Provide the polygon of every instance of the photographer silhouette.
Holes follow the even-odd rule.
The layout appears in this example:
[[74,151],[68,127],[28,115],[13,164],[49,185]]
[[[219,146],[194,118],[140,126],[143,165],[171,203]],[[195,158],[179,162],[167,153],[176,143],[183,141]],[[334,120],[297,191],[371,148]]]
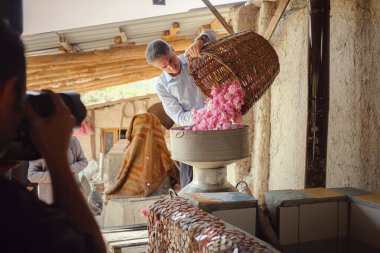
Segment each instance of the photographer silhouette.
[[[70,135],[75,121],[68,108],[63,102],[60,96],[47,90],[54,106],[54,111],[49,117],[40,117],[32,108],[25,98],[26,81],[25,58],[22,42],[17,34],[0,19],[0,156],[0,200],[1,204],[0,213],[0,252],[37,252],[41,253],[62,252],[106,252],[103,240],[96,222],[87,206],[71,172],[66,153],[68,148]],[[4,159],[4,155],[17,135],[17,130],[25,117],[32,141],[34,145],[45,160],[50,172],[53,188],[54,204],[50,205],[45,204],[23,187],[6,179],[3,175],[13,167],[18,162],[10,159]]]

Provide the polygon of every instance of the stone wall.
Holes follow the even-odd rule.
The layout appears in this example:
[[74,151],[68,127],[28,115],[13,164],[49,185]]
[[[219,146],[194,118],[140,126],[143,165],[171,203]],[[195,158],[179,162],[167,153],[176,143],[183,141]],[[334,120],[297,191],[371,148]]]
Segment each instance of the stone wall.
[[379,59],[380,51],[380,1],[340,1],[333,1],[332,6],[331,29],[331,67],[330,76],[331,88],[328,149],[327,172],[327,186],[350,186],[376,192],[380,191],[380,76],[380,63]]
[[307,5],[306,1],[291,1],[275,32],[272,37],[271,42],[275,48],[279,56],[280,64],[280,72],[271,88],[271,125],[270,148],[270,164],[269,189],[294,189],[303,188],[304,184],[306,144],[307,102],[307,43],[308,21]]
[[[350,186],[380,193],[380,60],[380,2],[365,0],[335,0],[331,2],[330,39],[330,102],[327,171],[327,187],[335,187]],[[266,182],[258,182],[254,171],[260,169],[253,161],[268,158],[269,165],[268,190],[304,188],[305,170],[307,106],[307,73],[308,13],[306,0],[291,0],[270,41],[277,51],[280,61],[280,73],[270,89],[270,137],[268,157],[254,149],[251,156],[252,164],[249,169],[246,162],[237,163],[233,172],[229,171],[229,180],[233,182],[243,179],[249,182],[256,197],[261,193],[253,190]],[[252,142],[254,147],[261,135],[253,132],[260,127],[265,130],[267,125],[259,126],[254,124],[267,124],[263,122],[256,122],[255,107],[246,115],[253,118],[246,119],[253,129]],[[260,21],[253,22],[246,18],[256,32]],[[241,20],[237,21],[238,15],[232,19],[232,25],[245,24]],[[252,7],[251,13],[258,18],[260,11]]]

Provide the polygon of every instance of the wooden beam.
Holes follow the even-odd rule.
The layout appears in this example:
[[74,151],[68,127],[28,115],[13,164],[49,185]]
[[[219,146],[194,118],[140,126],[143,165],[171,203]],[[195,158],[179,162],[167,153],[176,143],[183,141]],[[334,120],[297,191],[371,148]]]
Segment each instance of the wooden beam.
[[163,31],[160,37],[161,39],[169,41],[173,40],[174,38],[180,30],[180,24],[177,22],[173,22],[169,29],[170,30],[167,30]]
[[115,37],[114,38],[114,44],[112,44],[111,43],[110,48],[121,47],[136,45],[136,43],[132,41],[128,41],[128,38],[126,33],[121,26],[120,28],[119,26],[120,35]]
[[[134,42],[122,42],[124,43],[116,44],[112,44],[111,43],[110,48],[114,48],[123,47],[136,45],[136,43]],[[119,37],[118,35],[117,37]]]
[[91,61],[83,63],[74,63],[68,62],[66,63],[62,62],[61,64],[41,65],[40,66],[32,64],[27,63],[28,68],[27,69],[27,74],[31,77],[37,76],[35,77],[37,78],[42,75],[48,75],[57,73],[66,74],[84,71],[88,69],[93,69],[95,71],[104,67],[124,65],[136,65],[146,64],[146,59],[142,57],[138,59],[106,59],[102,62],[95,61],[91,62]]
[[27,61],[27,74],[31,77],[36,74],[38,79],[38,75],[44,74],[48,75],[61,72],[63,74],[68,73],[72,73],[78,70],[81,71],[88,69],[100,69],[104,67],[107,67],[111,65],[132,65],[137,64],[139,65],[144,63],[145,56],[141,55],[141,56],[134,59],[127,59],[129,58],[123,59],[122,58],[116,59],[104,58],[103,62],[97,60],[93,61],[87,61],[85,56],[84,58],[84,62],[80,63],[81,62],[75,62],[71,60],[61,59],[57,59],[54,61],[52,61],[50,65],[46,63],[40,64],[35,64]]
[[72,46],[67,37],[62,35],[58,33],[57,34],[57,35],[59,39],[59,41],[61,45],[61,50],[65,52],[72,53],[74,53],[78,51]]
[[57,78],[47,78],[33,82],[29,82],[28,85],[29,89],[36,86],[39,87],[49,86],[47,87],[54,86],[63,86],[80,84],[97,80],[104,80],[113,77],[121,76],[125,74],[133,74],[137,72],[145,72],[154,71],[156,68],[148,65],[144,66],[135,66],[137,67],[132,66],[128,68],[112,69],[94,73],[95,74],[89,74],[83,73],[85,74],[71,75],[62,75]]
[[52,83],[55,86],[63,85],[63,83],[71,84],[75,80],[84,80],[89,79],[100,78],[107,75],[116,75],[120,73],[131,73],[142,70],[146,71],[150,71],[155,68],[146,63],[145,57],[141,59],[131,60],[118,60],[111,62],[107,62],[103,64],[94,63],[81,66],[77,66],[73,67],[67,66],[64,68],[55,68],[47,69],[49,68],[38,69],[34,68],[33,71],[27,71],[27,84],[29,88],[33,88],[35,86],[41,87],[46,85],[50,86]]
[[215,31],[215,30],[219,29],[222,25],[219,20],[215,19],[217,20],[214,20],[211,24],[211,29]]
[[[57,91],[72,90],[80,92],[88,91],[113,86],[125,84],[155,77],[161,74],[161,70],[155,68],[147,64],[145,58],[145,51],[146,45],[138,45],[136,46],[127,46],[90,52],[81,52],[69,54],[64,54],[28,57],[27,60],[27,88],[31,90],[50,89]],[[169,42],[178,54],[181,53],[190,46],[194,38],[183,40],[178,40]]]
[[265,32],[263,37],[268,40],[270,40],[270,39],[280,20],[290,0],[279,0],[279,3],[277,9],[268,26]]
[[115,36],[114,39],[114,43],[117,44],[122,44],[123,42],[122,37],[120,36]]
[[64,87],[59,87],[52,90],[57,91],[75,91],[81,93],[88,92],[94,90],[116,86],[123,85],[135,82],[153,78],[156,77],[162,73],[158,70],[157,72],[145,73],[141,73],[142,75],[128,76],[124,76],[110,80],[108,80],[96,81],[80,85],[75,85],[75,87],[66,86]]
[[198,37],[200,33],[201,33],[205,30],[207,30],[211,29],[211,24],[205,24],[207,25],[203,25],[199,28],[198,28],[196,36]]
[[136,46],[130,46],[119,48],[101,50],[97,50],[89,52],[81,52],[72,54],[68,54],[48,55],[40,56],[28,57],[28,64],[36,66],[47,65],[72,64],[78,63],[85,64],[91,62],[101,62],[105,59],[140,59],[144,57],[146,45],[138,45]]
[[27,72],[27,77],[28,83],[39,82],[47,78],[53,79],[62,76],[76,76],[81,74],[84,75],[90,75],[101,72],[106,70],[133,67],[144,66],[148,66],[144,57],[143,59],[131,60],[125,60],[106,62],[102,64],[89,64],[72,67],[67,66],[66,68],[51,68],[49,69],[45,67],[37,69],[29,70]]
[[[62,65],[71,66],[74,64],[82,65],[83,64],[90,64],[95,62],[100,64],[105,61],[118,60],[133,60],[145,58],[145,51],[146,45],[137,45],[133,46],[128,46],[117,48],[108,49],[102,50],[97,50],[89,52],[82,52],[70,54],[49,55],[29,57],[27,59],[27,66],[32,68],[37,67],[48,66],[49,68],[56,67]],[[190,46],[194,39],[195,38],[189,38],[189,39],[174,41],[168,43],[173,47],[175,51],[180,52],[186,50]]]
[[121,25],[119,28],[120,36],[122,40],[122,42],[128,42],[128,38],[127,34],[125,30]]
[[225,20],[217,10],[210,2],[209,0],[202,0],[203,2],[210,10],[214,15],[220,22],[227,31],[229,34],[233,34],[234,32],[232,28]]

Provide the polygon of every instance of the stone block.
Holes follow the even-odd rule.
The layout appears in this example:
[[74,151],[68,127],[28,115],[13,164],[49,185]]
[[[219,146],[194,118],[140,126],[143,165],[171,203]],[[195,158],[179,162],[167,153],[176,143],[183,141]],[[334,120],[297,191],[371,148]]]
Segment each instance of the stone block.
[[183,196],[188,199],[189,199],[191,204],[196,206],[215,216],[228,223],[255,236],[256,232],[257,208],[258,204],[256,199],[252,197],[242,193],[238,192],[215,192],[213,193],[187,193]]
[[138,224],[142,224],[147,223],[147,218],[140,216],[140,211],[144,208],[148,208],[156,201],[160,199],[168,197],[167,195],[156,196],[139,198],[117,199],[110,199],[104,207],[103,212],[104,221],[103,225],[105,228],[109,227],[118,226]]
[[299,212],[298,207],[280,207],[279,210],[279,238],[281,245],[289,245],[298,243],[299,233],[298,234],[299,222],[298,224]]

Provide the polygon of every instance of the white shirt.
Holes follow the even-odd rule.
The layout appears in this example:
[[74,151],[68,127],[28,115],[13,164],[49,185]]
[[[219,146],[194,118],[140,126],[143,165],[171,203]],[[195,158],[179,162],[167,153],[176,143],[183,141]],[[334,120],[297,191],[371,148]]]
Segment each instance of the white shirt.
[[[198,110],[204,107],[205,103],[205,98],[199,89],[198,89],[189,73],[188,66],[188,61],[183,54],[178,57],[181,64],[181,73],[174,77],[164,71],[158,79],[155,88],[162,103],[166,113],[178,126],[189,126],[194,124],[192,117],[192,109]],[[207,42],[215,40],[215,33],[210,30],[200,33],[208,36]]]

